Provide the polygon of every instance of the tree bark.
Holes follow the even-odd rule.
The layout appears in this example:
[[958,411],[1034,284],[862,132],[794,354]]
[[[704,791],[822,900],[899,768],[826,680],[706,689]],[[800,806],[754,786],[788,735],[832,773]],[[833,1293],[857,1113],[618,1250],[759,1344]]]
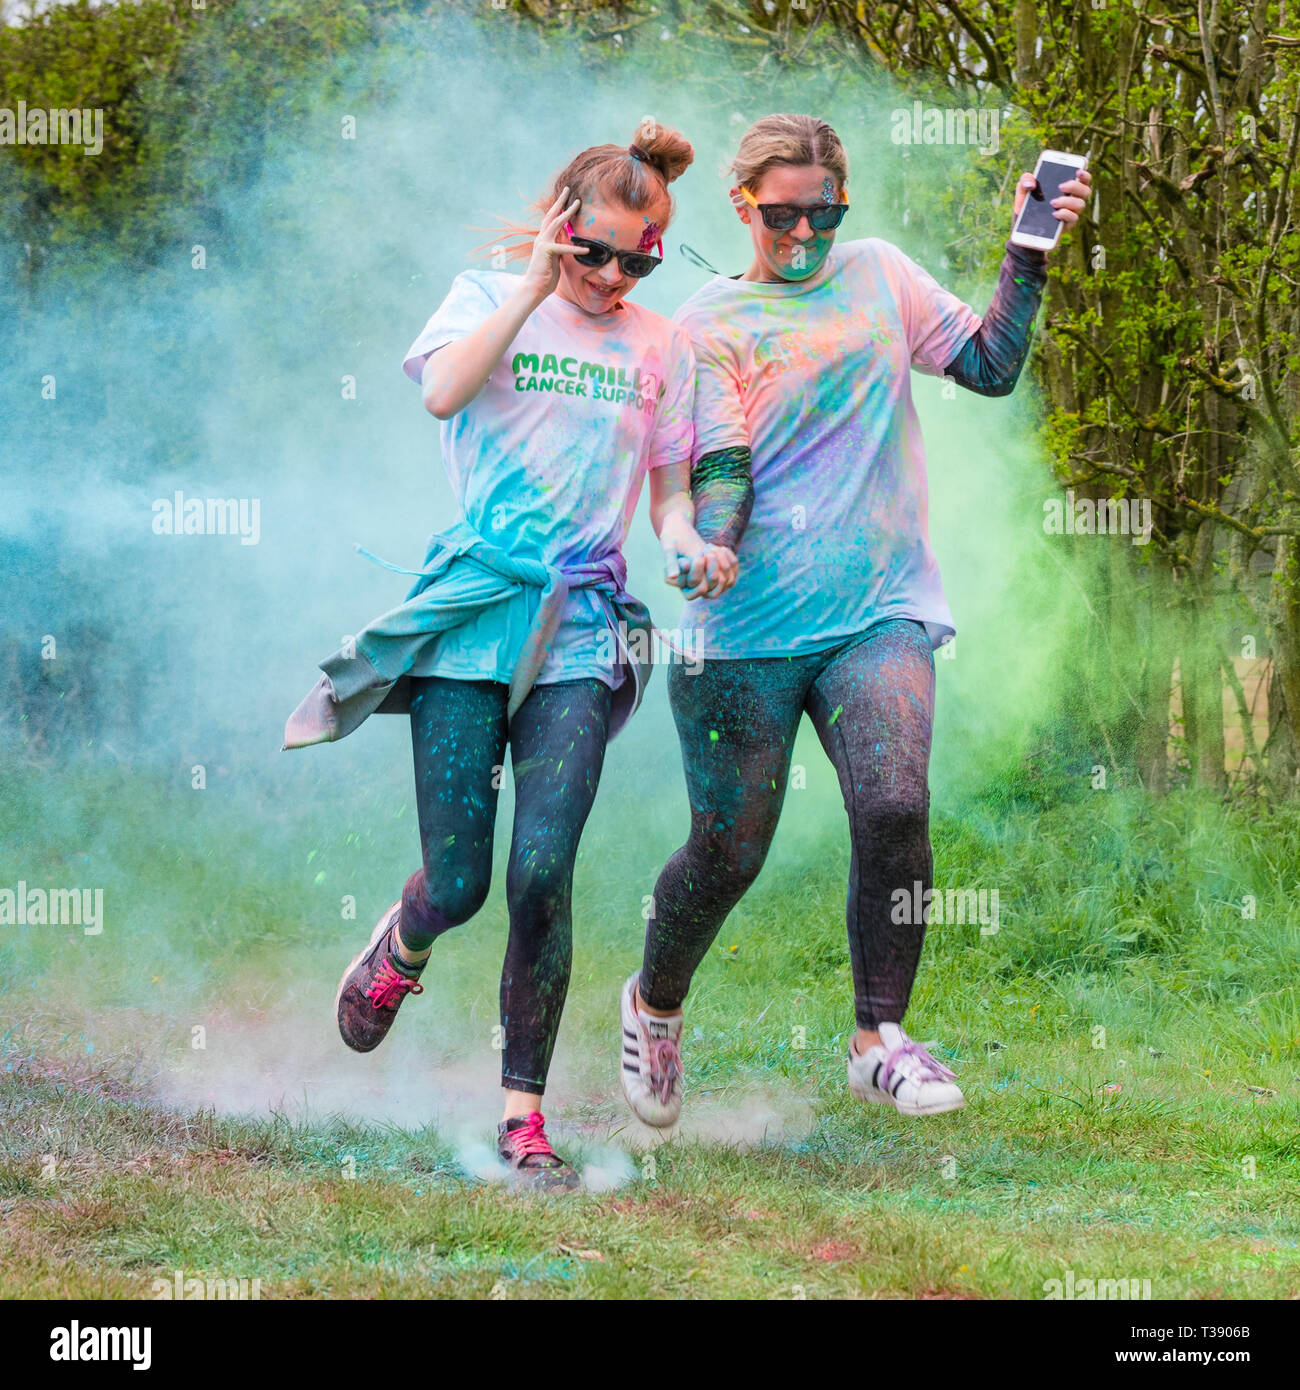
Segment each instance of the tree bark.
[[1143,664],[1141,689],[1144,711],[1143,721],[1138,735],[1135,757],[1139,779],[1148,792],[1161,797],[1167,793],[1169,780],[1168,756],[1173,656],[1173,644],[1170,640],[1171,586],[1168,568],[1162,562],[1149,565],[1146,656]]

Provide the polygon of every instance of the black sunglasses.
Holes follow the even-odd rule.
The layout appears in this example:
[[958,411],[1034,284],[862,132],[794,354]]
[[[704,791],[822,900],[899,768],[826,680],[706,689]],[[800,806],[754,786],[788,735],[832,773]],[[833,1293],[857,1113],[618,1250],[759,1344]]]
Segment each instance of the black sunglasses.
[[566,226],[572,244],[588,248],[587,254],[572,257],[576,264],[588,267],[598,267],[607,264],[611,258],[617,257],[622,274],[632,278],[644,278],[662,263],[662,257],[657,257],[641,251],[621,251],[602,242],[576,235]]
[[741,192],[745,200],[759,211],[768,230],[786,231],[795,227],[805,215],[808,219],[813,230],[823,231],[837,228],[841,223],[848,209],[848,201],[807,206],[784,204],[759,204],[753,194],[747,189],[742,187]]

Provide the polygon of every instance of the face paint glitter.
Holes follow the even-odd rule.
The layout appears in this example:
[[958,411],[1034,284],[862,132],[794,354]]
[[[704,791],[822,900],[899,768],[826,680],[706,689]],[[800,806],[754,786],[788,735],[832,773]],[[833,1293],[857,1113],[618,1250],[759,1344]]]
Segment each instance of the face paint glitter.
[[830,176],[823,179],[822,190],[822,198],[825,203],[830,204],[834,202],[834,185]]
[[660,239],[660,229],[657,223],[648,222],[639,240],[637,249],[644,252],[652,249]]

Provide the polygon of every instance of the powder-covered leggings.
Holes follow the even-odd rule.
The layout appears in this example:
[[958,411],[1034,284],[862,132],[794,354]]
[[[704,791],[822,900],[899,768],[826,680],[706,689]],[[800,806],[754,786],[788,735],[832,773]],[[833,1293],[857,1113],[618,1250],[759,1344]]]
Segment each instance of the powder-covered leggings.
[[507,724],[508,687],[501,683],[429,677],[412,680],[411,723],[423,867],[407,881],[402,897],[401,934],[408,949],[422,950],[444,932],[469,920],[485,902],[490,886],[494,827],[505,748],[510,745],[515,785],[515,812],[506,886],[510,930],[499,992],[504,1041],[502,1086],[542,1095],[566,995],[572,958],[571,885],[577,846],[597,789],[606,746],[611,690],[595,678],[536,686]]
[[928,833],[928,769],[934,706],[934,664],[930,639],[922,623],[888,619],[830,649],[804,656],[704,661],[698,675],[674,664],[668,678],[670,700],[682,747],[691,812],[690,837],[665,865],[656,885],[640,980],[641,997],[652,1009],[673,1010],[686,998],[692,976],[728,914],[756,878],[768,851],[781,812],[799,720],[807,712],[837,772],[852,831],[847,921],[858,1027],[870,1029],[903,1019],[918,964],[925,923],[892,921],[893,890],[931,887],[932,857]]

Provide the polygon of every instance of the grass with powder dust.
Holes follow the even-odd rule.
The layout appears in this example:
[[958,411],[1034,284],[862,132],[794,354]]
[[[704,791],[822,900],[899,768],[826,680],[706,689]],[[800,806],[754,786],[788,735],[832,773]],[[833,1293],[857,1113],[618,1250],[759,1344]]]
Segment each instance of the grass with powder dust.
[[[561,1048],[563,1082],[548,1100],[557,1143],[605,1189],[562,1198],[522,1198],[472,1176],[463,1140],[424,1113],[379,1123],[337,1112],[240,1115],[158,1102],[160,1075],[216,1064],[236,1025],[292,1005],[328,1014],[335,976],[365,920],[298,930],[290,904],[319,871],[308,864],[294,883],[252,827],[224,826],[221,853],[248,866],[210,912],[217,856],[164,804],[147,830],[85,837],[90,870],[69,870],[67,827],[19,796],[0,813],[4,843],[22,844],[25,878],[129,885],[135,931],[119,927],[91,940],[69,930],[1,939],[0,1297],[150,1297],[155,1278],[257,1278],[266,1297],[1042,1297],[1045,1281],[1063,1276],[1150,1279],[1154,1298],[1290,1298],[1300,1293],[1300,1013],[1294,865],[1300,861],[1298,813],[1229,807],[1188,791],[1156,805],[1126,794],[1050,807],[971,808],[934,824],[938,884],[1000,889],[1000,929],[932,925],[908,1026],[957,1069],[969,1103],[962,1113],[918,1121],[854,1103],[845,1092],[842,1056],[851,1020],[843,922],[844,844],[771,864],[726,927],[699,975],[687,1015],[688,1108],[718,1123],[649,1150],[613,1095],[618,1042],[611,1002],[635,952],[638,844],[581,864],[576,888],[577,962]],[[488,1044],[504,918],[496,889],[481,932],[454,934],[429,997],[406,1005],[403,1042],[465,1057],[490,1086],[494,1062]],[[63,789],[91,825],[115,789],[92,783]],[[312,861],[339,865],[350,829]],[[728,1135],[726,1116],[749,1116],[745,1134]],[[206,1049],[190,1047],[195,1024],[207,1027]]]

